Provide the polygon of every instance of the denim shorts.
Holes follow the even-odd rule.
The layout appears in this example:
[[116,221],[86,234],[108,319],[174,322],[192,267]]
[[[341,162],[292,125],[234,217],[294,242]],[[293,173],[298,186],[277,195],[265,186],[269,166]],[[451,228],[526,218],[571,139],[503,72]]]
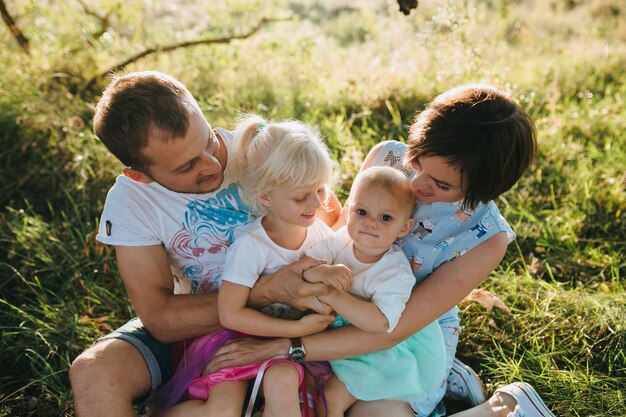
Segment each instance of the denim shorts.
[[121,327],[109,334],[98,339],[96,343],[103,340],[114,339],[124,340],[133,345],[141,354],[148,368],[151,378],[151,390],[153,394],[162,383],[168,381],[172,374],[172,362],[171,360],[172,348],[171,344],[164,345],[155,340],[146,330],[143,326],[139,318],[133,318]]

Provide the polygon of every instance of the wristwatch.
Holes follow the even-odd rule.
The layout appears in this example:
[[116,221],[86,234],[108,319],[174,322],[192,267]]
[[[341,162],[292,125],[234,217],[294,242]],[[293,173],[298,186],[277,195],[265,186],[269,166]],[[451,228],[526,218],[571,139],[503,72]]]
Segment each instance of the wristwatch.
[[287,356],[290,361],[297,363],[303,363],[305,359],[306,355],[306,351],[302,343],[301,336],[296,338],[291,338],[291,345],[288,351]]

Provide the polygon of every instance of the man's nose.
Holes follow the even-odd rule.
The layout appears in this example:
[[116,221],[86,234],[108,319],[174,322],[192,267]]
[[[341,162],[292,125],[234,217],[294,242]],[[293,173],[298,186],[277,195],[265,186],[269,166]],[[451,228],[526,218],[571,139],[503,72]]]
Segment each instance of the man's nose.
[[219,163],[217,156],[213,155],[209,153],[205,153],[199,161],[200,166],[201,170],[210,169],[214,169]]

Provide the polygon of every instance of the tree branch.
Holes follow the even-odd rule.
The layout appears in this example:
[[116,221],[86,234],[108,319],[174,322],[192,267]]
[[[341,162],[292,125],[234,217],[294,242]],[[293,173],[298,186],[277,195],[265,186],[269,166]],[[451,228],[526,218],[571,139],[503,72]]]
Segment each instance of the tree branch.
[[23,34],[17,26],[14,20],[7,10],[4,0],[0,0],[0,12],[2,16],[3,20],[18,43],[23,50],[28,54],[30,54],[29,47],[29,40]]
[[90,35],[92,39],[96,39],[104,34],[108,29],[110,25],[110,18],[112,11],[109,11],[106,15],[102,16],[85,4],[83,0],[78,0],[78,3],[82,6],[84,13],[95,18],[99,21],[100,25],[100,29],[96,32]]
[[234,40],[246,39],[258,32],[264,25],[274,22],[291,20],[292,16],[284,18],[263,18],[252,28],[247,32],[243,34],[228,36],[213,38],[205,38],[194,40],[181,42],[169,45],[150,47],[141,52],[136,54],[98,74],[87,82],[83,91],[89,91],[93,88],[94,84],[110,73],[114,73],[128,65],[137,61],[145,57],[156,53],[165,52],[169,52],[178,49],[190,47],[199,45],[228,43]]

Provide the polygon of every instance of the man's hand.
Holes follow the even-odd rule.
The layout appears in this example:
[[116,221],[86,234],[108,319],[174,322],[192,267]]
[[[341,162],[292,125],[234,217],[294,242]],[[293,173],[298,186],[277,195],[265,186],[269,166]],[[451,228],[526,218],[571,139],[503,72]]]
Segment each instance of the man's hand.
[[333,288],[321,283],[309,283],[303,280],[303,272],[312,267],[324,264],[324,261],[309,257],[303,257],[297,261],[280,269],[273,274],[265,276],[260,278],[250,292],[249,303],[250,307],[260,307],[268,305],[275,302],[287,304],[302,311],[309,309],[321,314],[329,314],[333,309],[318,300],[317,296],[326,294]]
[[290,345],[289,339],[284,338],[268,339],[264,339],[249,337],[230,340],[220,347],[213,358],[208,364],[202,375],[215,372],[223,368],[248,364],[265,360],[281,354],[286,354]]
[[343,264],[328,265],[324,264],[305,270],[303,274],[305,280],[312,283],[323,283],[333,287],[333,288],[341,293],[343,293],[351,287],[353,283],[353,278],[351,270]]

